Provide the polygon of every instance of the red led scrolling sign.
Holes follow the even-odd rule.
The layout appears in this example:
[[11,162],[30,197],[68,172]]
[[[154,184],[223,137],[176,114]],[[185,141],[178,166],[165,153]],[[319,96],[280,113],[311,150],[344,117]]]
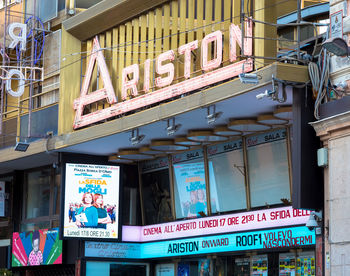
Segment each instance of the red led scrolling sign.
[[[73,128],[77,129],[100,121],[109,118],[159,102],[220,82],[239,75],[240,73],[253,71],[253,60],[250,58],[219,68],[222,63],[222,55],[223,49],[222,45],[223,35],[222,31],[216,31],[205,36],[201,43],[201,68],[204,73],[202,75],[190,78],[191,58],[190,59],[191,52],[199,47],[198,40],[193,41],[179,47],[178,53],[184,55],[184,81],[171,85],[174,79],[174,65],[171,61],[175,59],[175,51],[171,50],[160,54],[156,59],[155,66],[155,70],[158,75],[155,79],[155,86],[159,89],[149,93],[150,71],[150,65],[151,61],[147,59],[144,64],[144,75],[143,86],[145,94],[139,96],[138,86],[140,75],[139,64],[134,64],[123,69],[122,76],[122,103],[117,101],[108,70],[97,37],[93,40],[93,47],[81,91],[80,97],[74,101],[74,108],[76,112]],[[236,50],[236,43],[242,48],[241,29],[232,23],[229,30],[229,39],[230,43],[229,52],[229,57],[231,63],[237,61]],[[103,88],[88,94],[88,90],[91,80],[93,69],[96,62],[105,88]],[[244,55],[248,56],[252,56],[252,21],[246,21],[244,45]],[[84,106],[105,99],[112,106],[83,115]],[[210,44],[214,44],[216,53],[214,59],[208,60],[208,50]],[[134,98],[127,100],[128,90]],[[163,64],[166,60],[169,63]]]

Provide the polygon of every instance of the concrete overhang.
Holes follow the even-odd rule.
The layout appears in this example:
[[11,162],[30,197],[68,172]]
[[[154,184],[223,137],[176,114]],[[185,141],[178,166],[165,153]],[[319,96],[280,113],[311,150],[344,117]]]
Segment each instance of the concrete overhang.
[[104,0],[84,11],[70,18],[63,22],[64,29],[80,40],[83,41],[97,34],[105,31],[115,26],[149,10],[170,0]]
[[[183,124],[179,132],[175,135],[185,135],[189,129],[209,128],[205,118],[206,112],[205,107],[215,104],[217,111],[224,112],[215,125],[228,123],[229,118],[255,117],[264,113],[271,113],[279,103],[266,98],[257,101],[256,95],[263,92],[267,89],[271,89],[272,75],[279,79],[291,82],[304,83],[308,81],[308,75],[307,66],[279,63],[275,63],[257,71],[258,76],[260,77],[259,84],[242,84],[238,78],[183,97],[133,114],[66,134],[43,140],[33,142],[26,153],[15,152],[13,148],[0,150],[0,174],[12,168],[12,170],[29,168],[54,163],[57,158],[57,152],[68,152],[99,155],[111,155],[116,153],[119,148],[130,147],[130,131],[135,128],[140,127],[140,133],[147,135],[143,143],[148,144],[151,139],[169,138],[165,131],[167,119],[175,117],[177,123]],[[288,86],[288,98],[285,105],[292,105],[292,88]]]

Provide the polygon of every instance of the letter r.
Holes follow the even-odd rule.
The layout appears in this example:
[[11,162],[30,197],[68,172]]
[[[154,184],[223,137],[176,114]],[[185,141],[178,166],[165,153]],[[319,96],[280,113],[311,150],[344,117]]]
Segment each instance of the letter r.
[[[13,49],[20,41],[21,44],[21,49],[22,51],[26,50],[26,44],[27,28],[26,30],[27,25],[26,24],[18,23],[13,23],[9,25],[9,27],[8,32],[10,37],[14,40],[10,43],[9,48]],[[20,28],[21,30],[19,33],[19,35],[14,34],[14,29],[16,28]]]

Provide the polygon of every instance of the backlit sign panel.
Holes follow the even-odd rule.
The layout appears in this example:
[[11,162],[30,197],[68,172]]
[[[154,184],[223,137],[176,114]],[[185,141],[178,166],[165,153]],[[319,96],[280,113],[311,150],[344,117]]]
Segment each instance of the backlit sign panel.
[[84,164],[66,163],[65,182],[63,233],[63,238],[85,238],[106,240],[107,239],[118,239],[119,235],[118,231],[119,227],[119,189],[120,167],[116,166],[91,164]]
[[285,228],[239,233],[235,233],[227,234],[184,239],[172,240],[144,243],[139,243],[135,244],[131,243],[106,243],[86,242],[85,247],[85,257],[129,258],[132,259],[141,259],[182,256],[200,254],[207,254],[225,252],[231,252],[266,249],[299,247],[313,245],[315,244],[315,230],[309,230],[306,226],[301,226],[297,227]]
[[172,239],[204,235],[208,235],[222,233],[237,232],[277,227],[281,227],[304,224],[307,222],[311,211],[294,209],[291,207],[281,207],[283,208],[278,208],[225,215],[208,217],[160,224],[143,226],[123,226],[123,231],[122,240],[126,242],[144,242],[167,239]]

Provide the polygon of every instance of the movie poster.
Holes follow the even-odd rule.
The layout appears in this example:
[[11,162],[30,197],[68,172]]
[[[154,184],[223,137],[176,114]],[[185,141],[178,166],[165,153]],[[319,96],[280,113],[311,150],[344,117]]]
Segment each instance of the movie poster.
[[120,166],[88,164],[78,164],[66,163],[65,191],[64,214],[64,228],[63,237],[82,238],[105,239],[118,239],[119,189]]
[[194,163],[174,164],[174,172],[176,179],[176,184],[181,206],[182,216],[186,218],[197,217],[202,217],[203,215],[207,215],[207,205],[206,190],[205,179],[204,162],[197,162],[199,163]]
[[59,232],[57,227],[53,229],[47,229],[25,232],[20,233],[16,232],[13,233],[12,244],[12,267],[30,266],[43,265],[58,264],[62,264],[62,242],[59,238]]
[[209,259],[200,259],[198,262],[198,275],[201,276],[212,276],[213,274],[212,268],[211,265],[211,260]]

